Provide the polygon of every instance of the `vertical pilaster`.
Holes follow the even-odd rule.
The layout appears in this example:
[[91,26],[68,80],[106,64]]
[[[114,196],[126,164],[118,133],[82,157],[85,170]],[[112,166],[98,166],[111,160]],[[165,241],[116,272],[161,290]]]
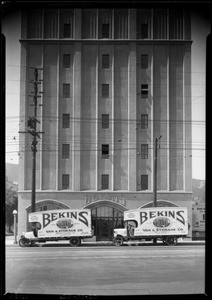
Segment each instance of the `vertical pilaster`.
[[99,127],[100,117],[98,112],[99,110],[99,104],[98,106],[99,99],[98,84],[99,82],[98,77],[99,71],[98,73],[99,67],[99,48],[97,43],[97,47],[96,64],[96,190],[98,190],[98,178],[99,178],[98,174],[99,156],[99,142],[98,144],[99,136]]
[[73,96],[72,94],[73,100],[73,108],[72,129],[73,127],[72,151],[73,155],[72,156],[73,161],[72,162],[73,169],[72,170],[73,186],[73,190],[78,192],[81,188],[81,179],[80,175],[81,165],[81,122],[80,124],[81,116],[81,61],[81,55],[82,47],[81,42],[76,42],[75,45],[74,66],[73,67]]
[[151,161],[152,159],[151,164],[151,182],[149,185],[148,183],[149,187],[148,189],[153,190],[154,170],[153,172],[154,164],[154,145],[155,135],[154,128],[155,120],[157,123],[157,120],[154,119],[154,101],[158,100],[156,99],[154,99],[153,87],[154,83],[153,76],[154,75],[153,73],[154,67],[153,69],[154,59],[154,46],[152,43],[152,47],[151,64],[151,78],[150,93],[152,101],[150,117],[150,120],[152,120],[152,122],[150,122],[151,130],[150,128],[151,134]]
[[167,191],[171,190],[170,189],[170,141],[169,143],[170,133],[169,131],[170,127],[170,123],[169,125],[170,119],[169,113],[170,109],[169,104],[170,106],[169,99],[170,99],[169,94],[169,44],[167,47],[167,140],[166,144],[167,150]]
[[182,77],[183,84],[182,82],[183,89],[182,94],[183,92],[183,100],[182,98],[183,105],[183,109],[182,107],[183,113],[183,121],[182,119],[183,127],[183,141],[182,145],[183,149],[183,189],[185,192],[185,186],[186,170],[185,166],[186,158],[186,148],[187,146],[185,142],[186,140],[186,131],[185,133],[186,124],[185,119],[186,121],[185,110],[185,61],[184,50],[185,48],[183,46],[183,67],[182,65],[183,71],[183,79]]
[[[27,55],[28,51],[27,50],[28,47],[26,42],[22,42],[21,45],[21,66],[27,66],[26,68],[21,67],[20,76],[20,99],[22,99],[22,101],[20,101],[20,109],[19,130],[21,131],[25,131],[25,125],[27,121],[27,111],[28,87],[27,83],[28,81],[28,77],[27,70],[28,70]],[[27,158],[25,149],[24,145],[26,145],[27,138],[26,134],[19,134],[19,149],[20,153],[19,162],[19,190],[25,190],[27,185],[26,184],[26,160]]]
[[137,97],[136,84],[137,80],[136,76],[137,72],[136,51],[136,43],[132,41],[129,45],[130,49],[129,53],[128,66],[128,148],[129,146],[128,155],[128,191],[137,191],[137,165],[136,144],[136,139],[137,133],[136,128],[137,106]]
[[111,184],[111,190],[114,190],[114,162],[115,156],[114,158],[115,150],[114,152],[115,142],[115,122],[114,115],[115,117],[114,109],[115,111],[114,102],[114,67],[114,58],[115,52],[114,45],[113,43],[112,52],[112,83],[111,87],[112,89],[111,93],[112,109],[112,140],[111,158],[112,156],[111,163],[112,168],[111,175],[112,173]]
[[57,105],[57,119],[56,136],[56,142],[57,140],[56,147],[56,183],[56,190],[60,189],[59,188],[59,162],[60,144],[59,137],[60,119],[60,107],[59,103],[60,89],[59,83],[60,67],[60,45],[58,42],[58,48],[57,71],[57,101],[56,99]]
[[[44,189],[43,188],[43,134],[41,134],[40,145],[40,190]],[[41,94],[41,101],[40,118],[40,131],[43,131],[43,105],[44,103],[43,94]],[[44,80],[43,71],[44,73],[44,44],[42,44],[42,61],[41,65],[42,69],[43,69],[41,73],[42,73],[42,79]],[[43,80],[42,83],[42,92],[44,92],[44,82]]]

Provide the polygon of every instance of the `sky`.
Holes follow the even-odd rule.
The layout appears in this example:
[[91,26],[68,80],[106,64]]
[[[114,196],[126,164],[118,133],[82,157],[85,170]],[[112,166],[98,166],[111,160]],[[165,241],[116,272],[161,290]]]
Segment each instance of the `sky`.
[[[192,34],[191,39],[193,40],[192,47],[192,58],[191,56],[192,66],[191,70],[192,74],[192,128],[192,178],[196,179],[205,180],[205,127],[205,99],[206,93],[205,89],[206,53],[206,38],[210,31],[210,23],[203,15],[193,11],[192,16]],[[2,22],[2,32],[6,38],[6,98],[5,109],[6,121],[5,146],[6,162],[9,163],[18,164],[20,159],[22,159],[21,152],[18,141],[19,137],[19,114],[20,92],[20,41],[19,43],[21,29],[19,20],[20,14],[12,13],[7,16],[7,20]]]

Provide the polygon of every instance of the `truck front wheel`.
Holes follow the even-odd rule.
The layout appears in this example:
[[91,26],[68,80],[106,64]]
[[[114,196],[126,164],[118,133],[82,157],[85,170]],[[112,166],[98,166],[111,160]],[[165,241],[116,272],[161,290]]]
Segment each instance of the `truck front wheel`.
[[118,236],[114,238],[113,241],[114,245],[117,246],[122,246],[123,244],[123,237],[119,236]]
[[22,247],[29,247],[31,245],[31,241],[30,240],[25,238],[21,238],[19,241],[19,245]]
[[175,236],[167,236],[167,237],[163,239],[163,243],[166,245],[173,245],[177,244],[177,237]]
[[81,243],[81,239],[77,237],[74,237],[70,239],[69,242],[72,247],[76,247],[80,245]]

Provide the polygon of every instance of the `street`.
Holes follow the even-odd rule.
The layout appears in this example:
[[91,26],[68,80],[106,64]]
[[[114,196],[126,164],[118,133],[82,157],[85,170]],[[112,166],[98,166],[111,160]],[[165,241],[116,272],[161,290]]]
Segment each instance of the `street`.
[[67,244],[59,244],[47,245],[40,247],[36,247],[22,248],[18,246],[6,247],[6,292],[13,293],[42,294],[87,295],[123,295],[166,294],[200,294],[204,293],[205,269],[205,249],[204,245],[179,245],[173,246],[153,245],[125,246],[119,247],[103,245],[101,246],[91,246],[83,245],[77,248],[71,247]]

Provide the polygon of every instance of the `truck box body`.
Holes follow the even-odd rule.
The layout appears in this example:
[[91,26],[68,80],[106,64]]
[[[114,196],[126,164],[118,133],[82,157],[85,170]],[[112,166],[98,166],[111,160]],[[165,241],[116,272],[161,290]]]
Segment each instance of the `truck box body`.
[[143,208],[143,209],[124,211],[124,221],[135,220],[137,223],[137,227],[134,228],[134,236],[168,236],[173,235],[177,236],[182,235],[188,235],[188,215],[186,207],[153,207],[151,208]]
[[89,209],[77,210],[63,209],[58,210],[51,210],[47,211],[35,212],[29,214],[29,221],[40,225],[38,231],[37,238],[57,238],[80,237],[92,237],[91,218],[91,212]]

